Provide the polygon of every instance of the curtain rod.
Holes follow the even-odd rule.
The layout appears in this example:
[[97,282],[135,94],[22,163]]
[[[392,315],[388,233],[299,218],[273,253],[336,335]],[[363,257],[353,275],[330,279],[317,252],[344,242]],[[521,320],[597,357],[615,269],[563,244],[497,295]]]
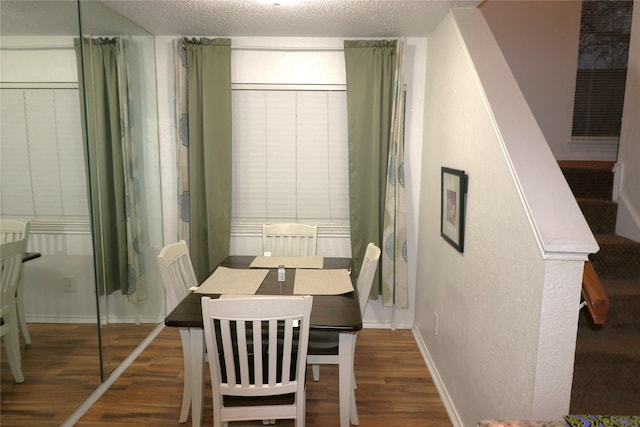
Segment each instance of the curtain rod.
[[14,50],[18,51],[31,50],[70,50],[74,49],[74,46],[70,46],[52,45],[46,46],[34,46],[14,47],[10,47],[0,46],[0,50]]
[[271,46],[231,46],[231,50],[243,50],[266,51],[342,51],[345,49],[342,47],[293,47]]

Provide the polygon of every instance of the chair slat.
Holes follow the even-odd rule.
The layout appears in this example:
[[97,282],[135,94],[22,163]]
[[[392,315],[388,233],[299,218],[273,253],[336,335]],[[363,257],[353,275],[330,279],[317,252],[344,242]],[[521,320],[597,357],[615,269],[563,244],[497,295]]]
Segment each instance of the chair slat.
[[255,380],[256,384],[261,386],[264,385],[263,372],[263,357],[261,341],[262,341],[262,321],[253,321],[253,341],[254,363]]

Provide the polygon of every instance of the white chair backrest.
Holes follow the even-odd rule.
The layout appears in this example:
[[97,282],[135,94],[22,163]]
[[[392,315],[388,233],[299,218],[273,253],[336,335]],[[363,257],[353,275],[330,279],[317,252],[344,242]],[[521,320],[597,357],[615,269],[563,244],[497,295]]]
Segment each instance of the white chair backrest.
[[16,290],[20,279],[20,275],[26,239],[19,239],[14,241],[0,244],[0,256],[1,260],[0,269],[0,283],[1,287],[0,300],[0,317],[3,317],[10,310],[15,310],[16,304]]
[[[266,396],[290,393],[300,393],[296,401],[303,397],[308,345],[309,323],[313,297],[308,296],[226,296],[219,299],[202,298],[203,322],[207,353],[209,361],[214,402],[222,401],[222,395],[241,396]],[[220,358],[225,359],[222,367]],[[262,341],[262,345],[253,345]]]
[[361,314],[364,315],[364,312],[369,299],[370,294],[381,253],[381,249],[373,243],[369,243],[367,247],[360,272],[357,280],[357,284]]
[[165,289],[165,296],[167,313],[173,310],[178,303],[190,292],[190,287],[198,285],[191,261],[186,241],[182,240],[181,241],[167,245],[162,249],[157,258],[158,266]]
[[23,221],[7,219],[0,219],[0,243],[6,243],[25,238],[25,252],[26,250],[26,245],[29,234],[30,225],[30,221]]
[[262,242],[263,250],[263,255],[282,256],[315,256],[317,248],[317,225],[312,225],[292,223],[283,223],[281,224],[263,224]]

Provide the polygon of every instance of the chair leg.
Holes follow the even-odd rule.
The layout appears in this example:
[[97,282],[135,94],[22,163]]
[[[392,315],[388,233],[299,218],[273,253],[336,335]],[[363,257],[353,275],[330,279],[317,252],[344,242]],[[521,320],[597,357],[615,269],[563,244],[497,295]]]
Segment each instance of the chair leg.
[[187,329],[180,329],[180,333],[183,350],[184,381],[183,390],[183,394],[181,410],[179,420],[180,423],[184,423],[187,421],[191,404],[191,362],[191,354],[189,337],[189,333]]
[[26,323],[24,307],[24,298],[22,288],[22,281],[20,281],[16,290],[17,304],[16,310],[17,312],[17,316],[20,326],[21,331],[26,345],[30,345],[32,341],[31,340],[28,328]]
[[357,410],[355,395],[355,387],[351,389],[351,395],[350,414],[350,418],[351,424],[355,425],[359,425],[359,418]]
[[21,368],[20,343],[18,334],[19,334],[17,322],[17,317],[15,312],[9,312],[5,318],[6,326],[9,329],[7,334],[4,337],[5,346],[10,369],[14,377],[15,383],[24,383],[24,377]]
[[312,365],[312,370],[313,380],[315,381],[319,381],[320,370],[320,366],[316,364],[314,365]]

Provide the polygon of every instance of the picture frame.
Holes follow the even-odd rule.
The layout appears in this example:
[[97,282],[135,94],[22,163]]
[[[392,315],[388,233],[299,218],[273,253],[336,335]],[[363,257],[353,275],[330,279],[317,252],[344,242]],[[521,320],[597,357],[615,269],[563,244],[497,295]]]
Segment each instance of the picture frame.
[[468,176],[463,170],[459,170],[446,167],[441,167],[441,237],[461,253],[464,251],[465,218],[466,198],[468,182]]

